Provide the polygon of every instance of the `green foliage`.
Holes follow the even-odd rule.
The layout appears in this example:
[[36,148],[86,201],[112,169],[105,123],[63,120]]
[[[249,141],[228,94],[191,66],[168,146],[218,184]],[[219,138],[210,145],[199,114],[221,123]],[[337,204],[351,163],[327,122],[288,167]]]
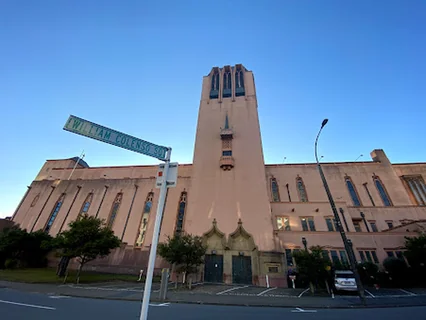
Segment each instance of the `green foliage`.
[[208,248],[204,245],[201,237],[188,234],[180,234],[173,237],[168,237],[165,243],[160,243],[158,246],[158,254],[169,263],[176,266],[179,272],[184,272],[188,275],[192,273],[196,272],[198,266],[205,262],[203,258]]
[[301,250],[293,255],[296,261],[297,271],[300,276],[310,282],[311,286],[311,290],[313,293],[313,285],[314,283],[318,284],[320,282],[326,281],[328,275],[327,268],[330,267],[330,259],[325,259],[322,253],[324,249],[320,246],[310,246],[310,252],[306,250]]
[[426,266],[426,234],[421,235],[417,237],[409,237],[405,237],[405,248],[406,250],[405,255],[411,267],[415,268],[424,267]]
[[72,258],[76,258],[80,264],[79,271],[77,278],[77,282],[81,270],[86,263],[97,258],[107,256],[111,250],[120,246],[120,240],[114,235],[113,231],[105,226],[103,220],[86,214],[69,224],[69,229],[59,234],[55,240],[55,245],[61,252],[62,256]]
[[378,273],[379,269],[377,265],[371,262],[366,261],[361,263],[357,264],[357,269],[360,276],[361,280],[364,284],[372,285],[378,282]]
[[384,260],[383,265],[385,269],[389,274],[393,284],[397,286],[404,286],[405,279],[407,279],[408,275],[408,267],[405,261],[401,259],[394,257],[389,257]]
[[6,260],[11,259],[16,260],[16,267],[44,267],[47,261],[46,258],[47,253],[52,249],[52,237],[42,231],[38,231],[29,233],[25,230],[23,230],[16,226],[7,228],[0,232],[0,267],[5,265]]
[[4,266],[7,269],[16,269],[18,267],[19,261],[16,259],[10,258],[5,261]]

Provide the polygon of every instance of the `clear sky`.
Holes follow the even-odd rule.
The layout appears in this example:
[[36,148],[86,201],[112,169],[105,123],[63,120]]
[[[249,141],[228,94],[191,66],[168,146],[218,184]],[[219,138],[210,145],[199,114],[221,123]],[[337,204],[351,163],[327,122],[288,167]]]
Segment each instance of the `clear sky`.
[[264,151],[266,163],[299,162],[314,161],[313,143],[323,117],[330,119],[321,139],[320,152],[324,161],[353,161],[362,153],[360,160],[370,160],[369,153],[376,148],[383,148],[392,162],[426,162],[425,132],[426,108],[426,1],[361,0],[259,1],[249,0],[211,1],[203,0],[131,1],[81,0],[65,1],[2,0],[0,4],[0,106],[1,110],[0,217],[12,214],[24,193],[46,159],[65,158],[79,155],[84,148],[89,166],[155,164],[156,160],[61,130],[68,116],[72,114],[156,143],[173,147],[172,160],[181,163],[192,163],[194,141],[202,78],[214,66],[241,63],[255,74]]

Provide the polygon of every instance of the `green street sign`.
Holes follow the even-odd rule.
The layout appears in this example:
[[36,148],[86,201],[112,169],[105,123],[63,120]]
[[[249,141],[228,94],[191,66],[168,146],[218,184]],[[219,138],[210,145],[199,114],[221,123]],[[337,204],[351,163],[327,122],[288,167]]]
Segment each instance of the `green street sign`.
[[94,139],[120,147],[135,152],[147,155],[166,162],[166,155],[169,148],[157,145],[123,133],[117,131],[71,115],[68,119],[63,129],[67,131],[71,132]]

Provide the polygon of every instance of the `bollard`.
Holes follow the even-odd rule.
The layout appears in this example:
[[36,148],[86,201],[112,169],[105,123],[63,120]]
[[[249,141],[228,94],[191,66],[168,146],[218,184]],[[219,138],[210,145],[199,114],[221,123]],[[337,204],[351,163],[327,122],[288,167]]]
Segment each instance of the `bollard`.
[[163,268],[162,271],[161,276],[161,280],[159,296],[160,301],[165,301],[167,298],[168,285],[169,277],[169,269],[167,268]]

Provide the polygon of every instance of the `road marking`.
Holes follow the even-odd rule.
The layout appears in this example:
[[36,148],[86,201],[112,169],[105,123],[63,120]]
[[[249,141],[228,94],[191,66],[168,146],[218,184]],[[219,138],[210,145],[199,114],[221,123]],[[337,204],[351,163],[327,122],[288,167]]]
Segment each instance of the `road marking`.
[[368,290],[364,289],[364,291],[368,293],[372,298],[375,298],[375,295],[374,295],[370,292]]
[[398,289],[401,291],[411,296],[415,296],[417,295],[409,291],[402,289]]
[[60,296],[53,295],[51,296],[49,296],[49,298],[56,299],[71,298],[68,296],[62,296],[58,295]]
[[149,306],[162,307],[167,307],[171,304],[169,303],[154,304],[153,304],[150,303]]
[[14,302],[2,300],[0,300],[0,303],[2,303],[16,305],[27,307],[43,309],[50,310],[56,310],[56,308],[43,306],[28,304]]
[[275,288],[270,288],[263,291],[256,295],[259,296],[263,295],[263,294],[271,291],[277,289],[277,287],[273,287]]
[[298,298],[302,297],[303,294],[310,290],[310,288],[306,288],[308,289],[305,289],[302,293],[298,295]]
[[297,310],[292,310],[292,312],[295,312],[300,313],[298,312],[305,313],[315,313],[318,311],[316,310],[306,310],[299,308],[294,308]]
[[229,292],[240,289],[250,287],[248,286],[244,286],[242,287],[236,287],[225,290],[218,293],[215,294],[218,295],[219,295]]

